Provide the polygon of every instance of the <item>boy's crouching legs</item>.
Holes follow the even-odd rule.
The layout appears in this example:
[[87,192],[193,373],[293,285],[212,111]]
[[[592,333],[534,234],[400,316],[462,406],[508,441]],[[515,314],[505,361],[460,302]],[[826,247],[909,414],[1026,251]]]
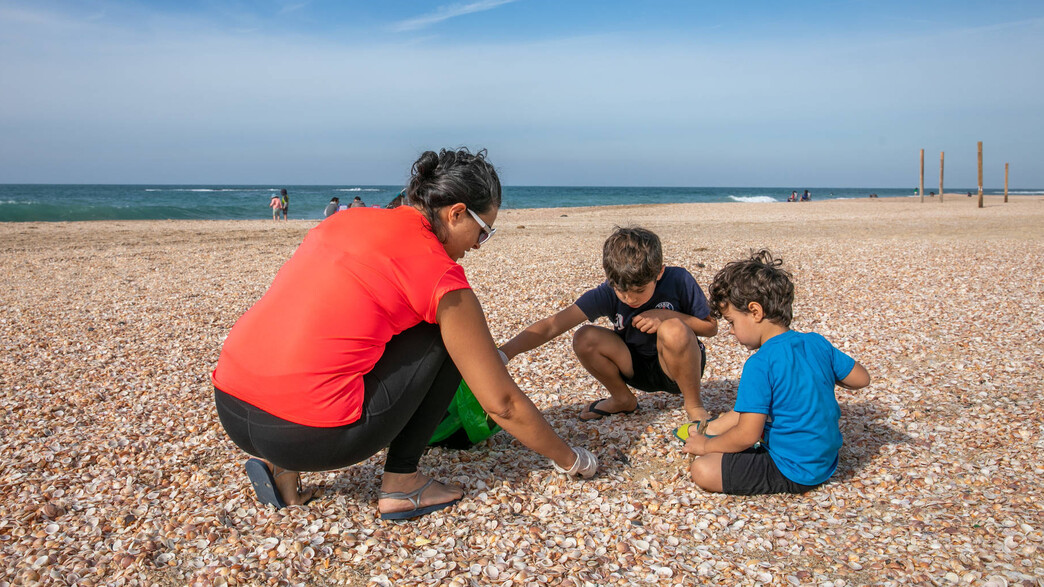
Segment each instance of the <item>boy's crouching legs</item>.
[[[598,326],[586,325],[578,329],[573,337],[573,348],[582,366],[604,386],[610,394],[610,398],[603,399],[598,405],[599,409],[612,413],[632,410],[637,407],[637,399],[623,380],[623,376],[633,376],[633,367],[629,351],[622,339],[611,330]],[[590,414],[586,419],[597,416]]]
[[690,467],[690,474],[693,481],[706,491],[721,493],[723,491],[722,472],[722,453],[710,453],[699,457],[694,460]]
[[702,361],[699,343],[694,333],[679,319],[670,319],[661,323],[657,331],[657,347],[662,367],[667,375],[676,382],[684,398],[684,403],[688,418],[692,421],[707,420],[711,414],[704,408],[701,395]]

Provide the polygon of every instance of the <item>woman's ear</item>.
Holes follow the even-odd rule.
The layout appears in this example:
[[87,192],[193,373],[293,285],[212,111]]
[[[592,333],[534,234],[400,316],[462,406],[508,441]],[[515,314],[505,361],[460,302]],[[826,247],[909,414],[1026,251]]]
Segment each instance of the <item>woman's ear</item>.
[[461,221],[468,216],[466,203],[458,202],[447,207],[448,219],[451,223],[455,224]]
[[460,202],[439,209],[437,213],[439,214],[444,225],[449,228],[454,226],[463,220],[467,213],[467,208],[465,204]]

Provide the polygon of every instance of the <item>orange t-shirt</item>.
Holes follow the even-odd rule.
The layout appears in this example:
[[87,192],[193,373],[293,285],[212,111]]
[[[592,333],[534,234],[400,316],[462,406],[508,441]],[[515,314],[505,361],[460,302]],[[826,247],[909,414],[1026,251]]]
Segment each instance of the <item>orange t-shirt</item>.
[[450,291],[470,288],[462,267],[452,260],[431,230],[427,219],[410,205],[392,209],[361,208],[330,216],[307,234],[297,251],[280,269],[267,293],[236,322],[226,339],[212,378],[216,388],[281,418],[307,426],[332,427],[352,423],[360,417],[364,394],[363,376],[375,366],[391,337],[421,322],[436,323],[436,312],[442,296]]

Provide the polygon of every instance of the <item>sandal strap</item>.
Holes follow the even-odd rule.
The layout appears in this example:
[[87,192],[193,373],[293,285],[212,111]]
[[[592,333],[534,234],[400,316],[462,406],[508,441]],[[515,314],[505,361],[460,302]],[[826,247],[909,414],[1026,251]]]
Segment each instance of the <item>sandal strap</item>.
[[382,491],[378,494],[380,499],[389,499],[408,500],[413,503],[415,509],[420,507],[421,494],[431,485],[435,482],[435,478],[429,478],[427,482],[418,489],[408,492],[386,492]]
[[[273,481],[281,476],[285,474],[292,473],[299,473],[299,472],[286,469],[282,469],[277,473],[274,472],[275,469],[279,468],[274,465],[271,465],[273,472]],[[298,493],[302,493],[303,486],[300,478],[298,476],[296,489]]]

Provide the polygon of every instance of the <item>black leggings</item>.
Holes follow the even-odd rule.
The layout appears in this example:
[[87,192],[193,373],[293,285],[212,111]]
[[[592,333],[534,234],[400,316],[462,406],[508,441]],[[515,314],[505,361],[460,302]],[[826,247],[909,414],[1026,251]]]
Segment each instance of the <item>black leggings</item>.
[[284,420],[215,388],[215,401],[220,421],[232,441],[247,453],[264,459],[281,468],[296,471],[321,471],[342,468],[365,460],[383,448],[389,447],[384,471],[394,473],[413,473],[436,427],[442,419],[461,380],[460,374],[445,350],[438,325],[422,323],[394,336],[386,346],[384,354],[371,371],[363,376],[365,393],[360,420],[340,427],[311,427]]

